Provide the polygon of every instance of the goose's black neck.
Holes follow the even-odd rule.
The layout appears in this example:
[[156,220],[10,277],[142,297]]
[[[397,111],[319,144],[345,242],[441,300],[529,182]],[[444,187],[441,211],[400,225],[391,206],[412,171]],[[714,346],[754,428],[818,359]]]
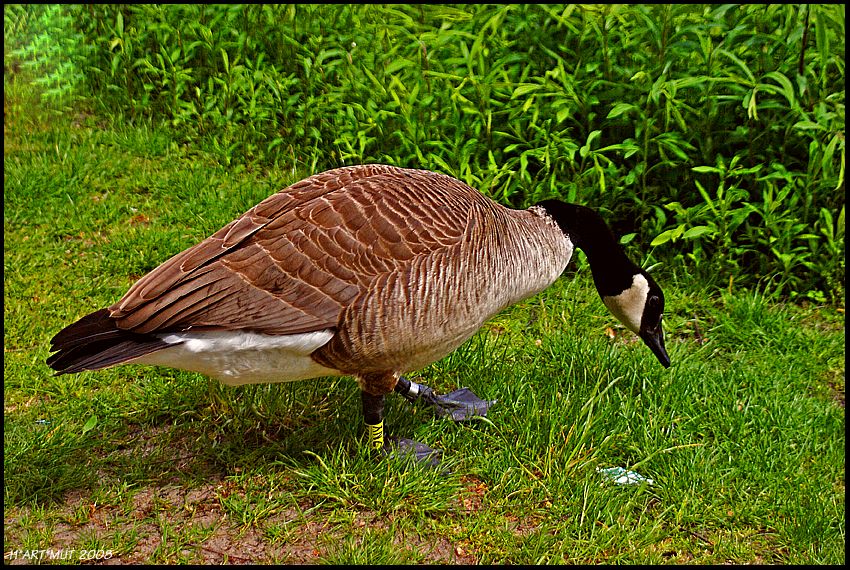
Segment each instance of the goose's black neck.
[[632,285],[633,276],[641,271],[625,254],[610,228],[596,211],[587,207],[555,200],[545,200],[535,205],[543,208],[555,221],[566,236],[587,256],[597,290],[603,296],[611,296],[620,294]]

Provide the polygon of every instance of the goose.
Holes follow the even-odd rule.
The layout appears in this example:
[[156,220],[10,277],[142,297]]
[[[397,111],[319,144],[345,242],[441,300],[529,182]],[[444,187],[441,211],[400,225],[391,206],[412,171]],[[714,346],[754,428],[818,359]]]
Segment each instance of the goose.
[[412,403],[420,399],[456,421],[484,414],[494,402],[480,399],[466,387],[443,396],[403,376],[450,354],[499,311],[548,287],[564,272],[576,247],[585,252],[597,292],[611,313],[646,344],[664,368],[670,365],[661,327],[665,295],[651,276],[628,259],[601,216],[589,207],[548,199],[522,211],[504,207],[457,179],[430,171],[375,164],[343,167],[316,174],[275,193],[208,238],[178,254],[138,280],[117,303],[84,316],[54,335],[47,364],[59,375],[128,364],[158,365],[201,373],[229,385],[286,382],[322,377],[353,376],[359,384],[369,447],[376,450],[403,449],[427,460],[435,451],[409,439],[384,437],[383,414],[385,396],[394,391]]

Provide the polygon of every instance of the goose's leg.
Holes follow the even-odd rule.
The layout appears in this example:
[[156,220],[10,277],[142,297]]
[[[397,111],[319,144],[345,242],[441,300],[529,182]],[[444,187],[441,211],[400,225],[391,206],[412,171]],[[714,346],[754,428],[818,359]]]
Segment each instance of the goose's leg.
[[[384,432],[383,418],[385,395],[375,395],[373,391],[393,390],[391,387],[385,388],[386,377],[378,379],[384,382],[375,383],[376,375],[371,378],[367,376],[359,379],[361,386],[361,396],[363,413],[367,434],[367,444],[370,449],[383,454],[408,456],[412,456],[416,461],[436,466],[440,463],[440,452],[425,445],[406,438],[385,437]],[[395,383],[395,375],[391,375],[391,382]]]
[[365,422],[368,440],[367,446],[371,449],[378,450],[382,450],[385,444],[384,437],[383,414],[385,399],[383,395],[378,396],[370,394],[365,391],[361,391],[361,395],[363,414]]
[[448,416],[455,421],[463,421],[478,416],[485,416],[489,407],[496,403],[496,400],[482,400],[468,388],[462,388],[445,395],[438,395],[429,387],[409,380],[403,377],[399,377],[394,389],[398,393],[411,403],[421,400],[434,408],[436,414],[441,417]]

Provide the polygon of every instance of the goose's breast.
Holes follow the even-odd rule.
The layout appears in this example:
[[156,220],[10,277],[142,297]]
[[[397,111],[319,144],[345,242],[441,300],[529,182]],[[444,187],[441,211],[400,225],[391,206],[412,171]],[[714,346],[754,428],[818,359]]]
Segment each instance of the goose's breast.
[[344,312],[337,335],[313,355],[323,366],[350,371],[360,370],[369,371],[392,370],[403,372],[419,369],[447,355],[468,339],[489,319],[507,306],[542,290],[558,277],[569,259],[569,251],[554,257],[531,249],[521,252],[491,248],[460,248],[419,259],[402,271],[387,274],[375,283],[372,289]]

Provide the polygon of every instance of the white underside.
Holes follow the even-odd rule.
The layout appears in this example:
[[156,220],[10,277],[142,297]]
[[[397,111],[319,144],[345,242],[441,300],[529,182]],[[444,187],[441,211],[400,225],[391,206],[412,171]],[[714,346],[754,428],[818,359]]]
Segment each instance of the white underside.
[[324,376],[341,376],[339,371],[321,366],[310,357],[311,353],[325,344],[333,337],[333,331],[324,330],[309,333],[286,335],[267,335],[237,331],[218,331],[174,333],[157,335],[172,346],[134,359],[133,363],[164,366],[198,372],[232,386],[256,383],[275,383],[302,380]]

